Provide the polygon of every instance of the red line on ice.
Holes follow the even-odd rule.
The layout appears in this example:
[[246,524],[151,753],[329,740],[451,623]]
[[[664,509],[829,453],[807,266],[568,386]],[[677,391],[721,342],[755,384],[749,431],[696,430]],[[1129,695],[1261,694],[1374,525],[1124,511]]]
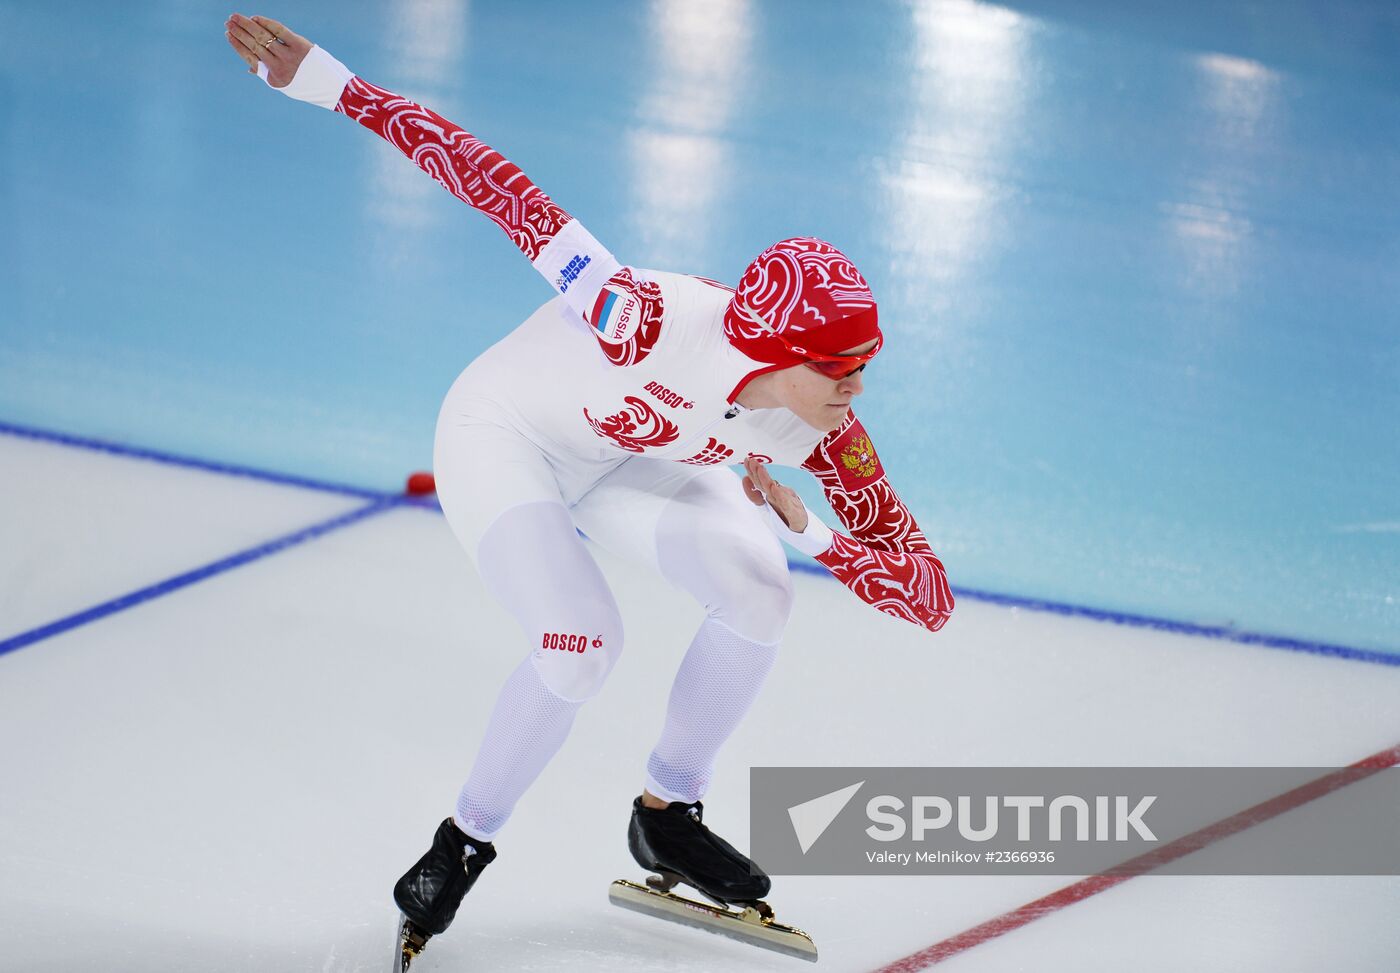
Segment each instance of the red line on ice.
[[1176,840],[1153,851],[1129,860],[1103,873],[1086,878],[880,968],[874,973],[915,973],[987,941],[991,940],[1216,842],[1388,768],[1400,765],[1400,744],[1307,783]]

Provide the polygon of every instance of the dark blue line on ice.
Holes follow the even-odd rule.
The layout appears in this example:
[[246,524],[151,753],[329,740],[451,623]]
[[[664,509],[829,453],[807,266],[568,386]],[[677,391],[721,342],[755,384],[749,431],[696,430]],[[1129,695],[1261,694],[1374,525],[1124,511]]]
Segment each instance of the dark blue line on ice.
[[1001,605],[1025,608],[1031,610],[1085,618],[1133,627],[1153,629],[1175,633],[1231,641],[1239,643],[1400,667],[1400,655],[1378,650],[1370,650],[1335,644],[1239,630],[1224,626],[1211,626],[1135,614],[1118,612],[979,590],[954,587],[954,595]]
[[[955,596],[997,604],[1118,624],[1392,666],[1400,666],[1400,654],[1184,622],[958,587],[954,587]],[[81,437],[0,421],[0,433],[202,470],[381,501],[386,507],[396,504],[441,510],[434,497],[408,498],[384,492],[182,456],[85,437]],[[91,617],[84,617],[105,607],[101,606],[0,643],[0,655],[130,605],[123,604]],[[806,561],[789,561],[792,569],[830,578],[825,567]],[[346,516],[351,522],[384,508],[375,504]],[[307,530],[330,529],[342,525],[332,521]],[[172,589],[184,586],[171,579]],[[139,592],[123,597],[134,598]]]
[[[1400,666],[1400,654],[1238,630],[1221,626],[1209,626],[1129,613],[1125,613],[954,586],[954,597],[971,599],[1000,605],[1082,618],[1139,628],[1146,628],[1176,633],[1392,666]],[[806,562],[790,562],[790,568],[830,578],[829,572],[822,565]]]
[[348,512],[132,592],[12,637],[0,642],[0,656],[162,596],[350,525],[400,505],[398,497],[380,497],[372,502]]
[[260,480],[279,484],[371,499],[376,499],[391,495],[384,492],[297,476],[184,456],[92,438],[73,435],[14,424],[0,420],[0,433],[33,440],[58,444],[211,472]]

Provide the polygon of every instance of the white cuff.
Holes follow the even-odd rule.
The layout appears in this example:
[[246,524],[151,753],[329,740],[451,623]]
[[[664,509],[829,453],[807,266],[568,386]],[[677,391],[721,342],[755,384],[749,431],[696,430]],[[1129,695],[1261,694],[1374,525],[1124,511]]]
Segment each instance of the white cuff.
[[532,262],[535,268],[565,300],[574,311],[582,314],[593,301],[603,286],[622,267],[615,257],[576,219],[572,219],[560,229]]
[[[345,88],[354,75],[348,68],[319,46],[315,46],[308,53],[298,68],[291,82],[283,87],[274,89],[290,97],[332,110],[336,107]],[[258,65],[258,74],[266,83],[268,75],[266,64],[260,61]]]
[[801,552],[810,556],[815,556],[828,550],[833,542],[833,533],[829,526],[808,511],[806,529],[800,534],[791,530],[783,521],[771,504],[765,503],[764,508],[770,525],[779,538]]

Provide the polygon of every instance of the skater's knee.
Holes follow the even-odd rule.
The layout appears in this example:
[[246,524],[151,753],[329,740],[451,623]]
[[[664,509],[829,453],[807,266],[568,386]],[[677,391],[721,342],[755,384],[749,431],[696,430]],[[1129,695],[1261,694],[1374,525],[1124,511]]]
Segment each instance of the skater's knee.
[[622,651],[623,633],[621,619],[615,610],[606,609],[581,617],[563,620],[559,624],[542,627],[533,633],[532,659],[541,679],[549,690],[564,699],[574,701],[586,700],[599,693]]
[[792,611],[794,594],[790,571],[780,549],[776,554],[764,548],[741,548],[742,554],[731,570],[724,574],[713,599],[706,604],[709,614],[737,633],[753,641],[766,644],[780,641]]

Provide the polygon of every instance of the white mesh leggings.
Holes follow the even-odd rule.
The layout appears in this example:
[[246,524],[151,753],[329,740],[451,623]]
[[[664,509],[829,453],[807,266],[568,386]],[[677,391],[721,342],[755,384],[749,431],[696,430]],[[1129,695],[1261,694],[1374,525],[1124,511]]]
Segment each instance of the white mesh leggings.
[[664,800],[690,803],[699,800],[708,789],[717,753],[750,708],[776,658],[779,643],[761,644],[744,638],[713,618],[706,618],[695,635],[672,684],[663,732],[647,763],[647,790]]
[[[704,796],[710,782],[717,753],[746,714],[776,658],[778,644],[763,645],[744,639],[710,617],[701,624],[682,662],[671,690],[663,733],[647,762],[646,789],[667,801],[695,802]],[[470,777],[459,794],[455,817],[459,827],[476,839],[492,840],[506,821],[515,804],[563,744],[583,701],[569,701],[550,691],[527,656],[507,680],[500,693]]]
[[567,701],[550,690],[540,677],[528,655],[507,679],[500,692],[470,775],[459,794],[454,818],[459,827],[476,840],[491,841],[505,823],[518,800],[565,741],[582,701]]

